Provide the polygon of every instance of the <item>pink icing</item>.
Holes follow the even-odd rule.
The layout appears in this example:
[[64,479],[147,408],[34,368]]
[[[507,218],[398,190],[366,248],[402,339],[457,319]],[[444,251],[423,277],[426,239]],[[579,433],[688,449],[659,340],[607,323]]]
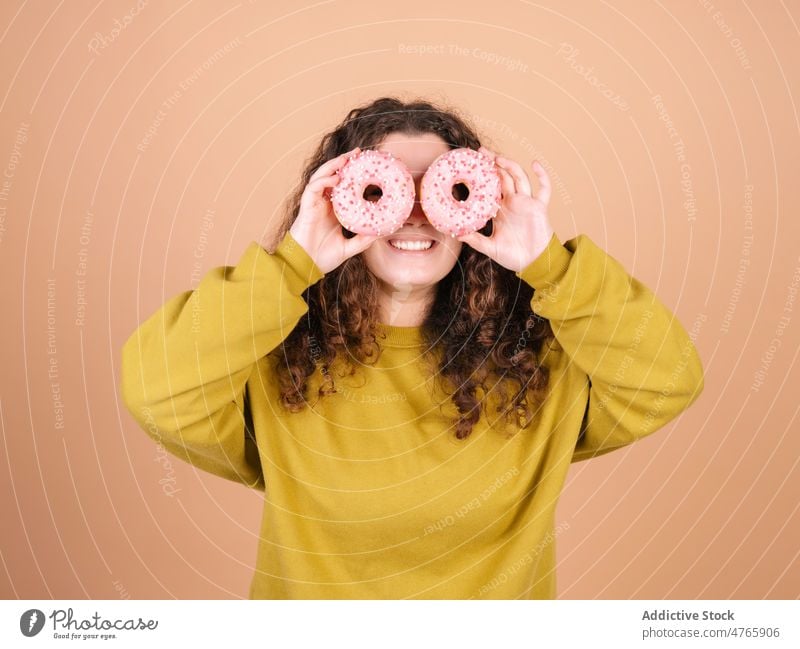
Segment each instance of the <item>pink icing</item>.
[[[364,150],[350,159],[339,171],[340,179],[331,192],[331,200],[337,219],[349,231],[359,234],[378,235],[391,234],[402,226],[410,214],[414,204],[415,192],[413,179],[404,164],[385,151]],[[371,184],[380,187],[382,194],[379,200],[375,202],[366,201],[363,196],[365,188]]]
[[[421,184],[421,205],[428,219],[437,230],[453,236],[458,236],[478,230],[496,215],[500,205],[501,195],[500,179],[492,159],[481,152],[466,148],[460,148],[444,153],[433,162],[423,177]],[[460,183],[466,185],[470,193],[464,202],[453,197],[452,190],[453,186]]]

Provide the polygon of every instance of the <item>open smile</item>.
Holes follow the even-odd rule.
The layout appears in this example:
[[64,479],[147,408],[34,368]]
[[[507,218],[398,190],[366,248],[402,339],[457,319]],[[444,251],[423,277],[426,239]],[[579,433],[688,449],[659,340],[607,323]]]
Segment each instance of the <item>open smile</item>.
[[415,237],[399,237],[397,238],[391,238],[386,240],[389,247],[396,251],[407,253],[426,253],[435,248],[438,242],[429,238]]

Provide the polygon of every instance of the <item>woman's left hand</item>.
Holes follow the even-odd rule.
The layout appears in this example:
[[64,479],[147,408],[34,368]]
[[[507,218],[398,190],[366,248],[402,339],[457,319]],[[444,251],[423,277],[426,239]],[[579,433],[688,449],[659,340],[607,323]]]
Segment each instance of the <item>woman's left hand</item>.
[[481,151],[494,160],[500,176],[502,197],[500,207],[493,221],[492,235],[487,237],[476,231],[456,238],[460,241],[466,243],[508,269],[519,272],[529,265],[545,250],[554,233],[547,216],[547,209],[551,190],[550,179],[542,165],[537,160],[531,165],[541,185],[534,198],[528,177],[519,164],[481,147]]

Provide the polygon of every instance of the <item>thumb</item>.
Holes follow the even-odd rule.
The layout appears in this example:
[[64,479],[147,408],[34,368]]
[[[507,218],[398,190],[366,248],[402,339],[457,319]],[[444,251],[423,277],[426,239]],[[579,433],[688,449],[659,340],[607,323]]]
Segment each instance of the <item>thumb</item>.
[[356,255],[365,250],[376,240],[380,238],[380,235],[366,235],[360,234],[347,240],[345,246],[346,254],[348,258]]
[[478,251],[488,256],[486,241],[487,238],[482,235],[479,232],[476,231],[456,237],[457,240],[467,244]]

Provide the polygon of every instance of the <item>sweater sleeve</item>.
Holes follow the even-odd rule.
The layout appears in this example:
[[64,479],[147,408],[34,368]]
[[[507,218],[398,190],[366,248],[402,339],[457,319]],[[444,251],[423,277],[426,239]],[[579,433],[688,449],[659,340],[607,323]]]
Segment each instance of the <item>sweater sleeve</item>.
[[309,308],[301,293],[322,278],[323,273],[288,231],[272,255],[255,241],[251,242],[235,267],[217,267],[205,274],[195,290],[183,292],[168,301],[136,330],[124,344],[121,356],[121,394],[125,405],[145,432],[168,451],[201,469],[263,491],[265,482],[252,428],[246,384],[258,360],[278,346],[291,332]]
[[549,320],[555,335],[555,343],[587,377],[589,385],[588,400],[572,462],[588,459],[620,448],[654,432],[673,419],[696,400],[705,385],[701,360],[688,334],[675,317],[646,286],[628,274],[620,263],[582,234],[562,244],[555,233],[543,253],[516,275],[535,289],[530,306],[535,313]]

